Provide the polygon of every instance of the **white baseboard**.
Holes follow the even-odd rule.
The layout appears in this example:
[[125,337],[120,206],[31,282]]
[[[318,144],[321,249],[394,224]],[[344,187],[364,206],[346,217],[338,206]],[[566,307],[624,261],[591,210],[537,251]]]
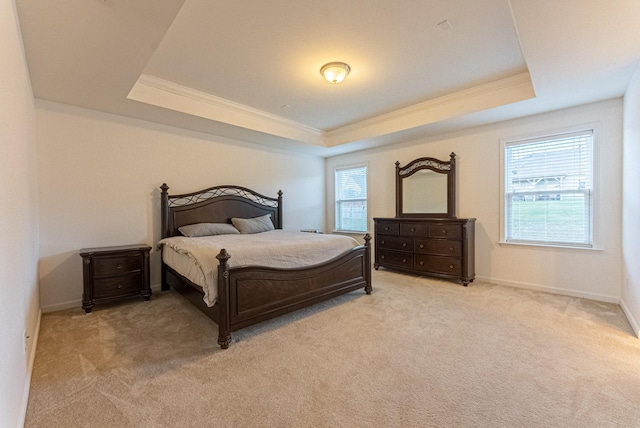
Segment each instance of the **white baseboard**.
[[559,288],[530,283],[521,282],[497,279],[497,278],[482,277],[478,276],[477,279],[479,280],[501,285],[538,291],[581,298],[610,303],[620,304],[620,296],[611,296],[594,293],[584,292],[584,291]]
[[30,343],[28,351],[29,359],[27,370],[27,373],[22,401],[21,414],[21,421],[19,421],[18,428],[24,427],[30,391],[31,382],[34,364],[39,336],[41,319],[43,311],[39,309],[35,329],[32,340],[27,343]]
[[74,300],[50,305],[42,306],[41,309],[43,313],[47,313],[54,312],[67,309],[76,308],[80,308],[82,305],[81,299],[76,299],[78,300]]
[[[75,308],[79,308],[83,305],[81,299],[74,300],[50,305],[42,306],[41,309],[43,313],[49,313],[67,309]],[[157,284],[151,285],[152,292],[161,292],[161,284]]]
[[620,300],[620,305],[628,320],[632,328],[632,329],[637,337],[640,338],[640,326],[631,313],[631,312],[623,300]]
[[476,277],[480,280],[496,284],[550,293],[569,296],[610,303],[618,304],[623,311],[636,337],[640,338],[640,325],[635,319],[628,308],[620,297],[603,295],[594,293],[590,293],[576,290],[571,290],[534,284],[511,281],[485,277]]

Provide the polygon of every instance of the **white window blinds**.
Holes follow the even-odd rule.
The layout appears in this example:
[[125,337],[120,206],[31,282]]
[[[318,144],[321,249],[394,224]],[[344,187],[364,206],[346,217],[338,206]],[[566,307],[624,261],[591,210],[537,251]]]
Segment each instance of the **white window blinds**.
[[592,247],[593,179],[593,130],[514,142],[505,143],[504,199],[505,207],[505,241],[510,242],[535,243],[549,245]]
[[353,167],[335,170],[335,229],[343,231],[353,231],[366,232],[367,228],[367,170],[366,166]]

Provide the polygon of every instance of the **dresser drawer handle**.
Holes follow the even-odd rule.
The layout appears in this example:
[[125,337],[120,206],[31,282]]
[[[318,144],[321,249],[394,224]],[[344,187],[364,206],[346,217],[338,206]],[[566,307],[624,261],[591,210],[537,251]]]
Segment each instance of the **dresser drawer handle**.
[[449,248],[450,251],[454,251],[454,248],[452,247]]
[[415,232],[415,228],[411,228],[411,232]]
[[442,229],[442,234],[446,234],[447,232],[447,230],[446,229]]
[[424,265],[424,261],[420,261],[419,263],[421,266]]
[[406,247],[407,245],[406,241],[405,243],[402,244],[403,247]]
[[119,269],[123,268],[122,267],[122,265],[121,264],[117,264],[116,268]]
[[383,245],[385,244],[385,242],[383,239],[380,244]]
[[449,268],[452,269],[455,267],[453,265],[449,265]]
[[386,228],[385,226],[385,230],[388,231],[389,229],[388,225]]
[[406,258],[403,258],[402,261],[404,263],[406,263],[407,259],[406,261]]
[[381,259],[385,259],[385,256],[383,255],[382,254]]
[[424,247],[424,244],[420,244],[419,247],[421,249],[425,248]]
[[117,287],[118,289],[122,289],[123,286],[122,283],[118,283]]

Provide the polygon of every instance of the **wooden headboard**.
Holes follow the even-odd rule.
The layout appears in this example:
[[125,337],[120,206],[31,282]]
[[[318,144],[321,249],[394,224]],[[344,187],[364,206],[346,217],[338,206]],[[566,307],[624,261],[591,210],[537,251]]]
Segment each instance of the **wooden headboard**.
[[184,225],[200,223],[231,223],[231,218],[250,218],[270,214],[276,229],[282,229],[282,191],[278,191],[278,198],[273,198],[262,195],[252,190],[239,186],[227,185],[217,186],[186,194],[172,195],[168,194],[169,187],[164,182],[161,188],[161,238],[181,235],[178,228]]

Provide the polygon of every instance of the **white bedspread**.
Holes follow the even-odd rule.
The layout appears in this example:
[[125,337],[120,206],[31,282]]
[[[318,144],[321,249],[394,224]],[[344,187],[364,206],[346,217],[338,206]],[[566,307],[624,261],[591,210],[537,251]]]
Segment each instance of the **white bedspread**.
[[214,305],[217,294],[217,269],[219,262],[215,257],[224,247],[230,255],[228,266],[233,267],[251,265],[267,266],[279,268],[294,268],[308,266],[327,261],[359,245],[355,239],[344,235],[320,234],[275,230],[256,234],[240,234],[199,237],[172,237],[161,240],[158,244],[165,247],[163,251],[163,260],[176,271],[204,289],[204,301],[210,306]]

